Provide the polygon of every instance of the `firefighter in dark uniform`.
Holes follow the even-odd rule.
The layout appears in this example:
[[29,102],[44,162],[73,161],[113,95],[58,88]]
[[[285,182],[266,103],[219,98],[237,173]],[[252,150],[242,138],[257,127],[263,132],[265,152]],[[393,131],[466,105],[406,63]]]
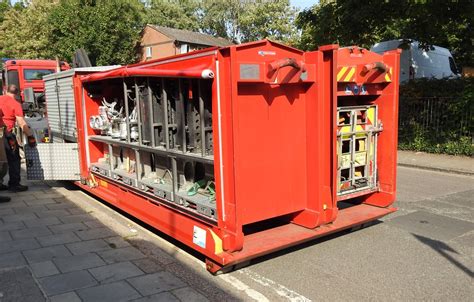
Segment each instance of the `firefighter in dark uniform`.
[[[19,192],[28,190],[28,187],[20,184],[21,176],[20,177],[21,169],[21,158],[19,152],[19,148],[15,134],[12,131],[16,123],[22,128],[24,133],[28,136],[28,144],[31,148],[36,146],[36,141],[31,130],[25,121],[21,104],[15,98],[19,93],[18,88],[14,85],[9,85],[7,89],[6,95],[0,96],[0,109],[3,113],[3,117],[2,117],[5,130],[4,137],[4,149],[8,163],[9,181],[8,186],[8,190],[14,192]],[[0,188],[6,189],[6,186],[2,184]]]

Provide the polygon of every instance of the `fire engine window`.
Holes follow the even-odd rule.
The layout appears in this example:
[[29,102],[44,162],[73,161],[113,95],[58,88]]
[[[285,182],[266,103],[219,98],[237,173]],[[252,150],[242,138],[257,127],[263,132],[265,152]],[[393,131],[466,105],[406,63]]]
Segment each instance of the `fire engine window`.
[[365,110],[358,110],[357,113],[357,124],[366,124],[367,122],[367,111]]
[[24,79],[28,81],[29,80],[42,80],[43,78],[43,76],[54,73],[54,70],[44,69],[25,69],[24,72]]
[[342,153],[345,154],[350,152],[350,140],[343,140],[342,143]]
[[367,150],[366,149],[366,138],[358,138],[360,139],[356,139],[356,152],[363,151]]
[[338,126],[339,125],[350,125],[351,120],[351,116],[350,112],[339,112]]
[[11,71],[7,71],[7,75],[8,85],[12,85],[11,84],[15,85],[20,89],[19,75],[17,70],[9,70]]
[[341,180],[344,181],[348,180],[350,177],[350,169],[342,169],[341,172]]

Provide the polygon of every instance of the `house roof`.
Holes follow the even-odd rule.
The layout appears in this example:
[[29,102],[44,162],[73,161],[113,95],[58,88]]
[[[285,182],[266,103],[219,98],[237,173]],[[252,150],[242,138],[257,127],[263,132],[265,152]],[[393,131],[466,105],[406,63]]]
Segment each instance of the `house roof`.
[[174,40],[181,42],[196,44],[210,46],[228,46],[233,44],[233,43],[223,38],[219,37],[214,37],[210,35],[184,30],[171,28],[149,24],[147,25],[152,28],[169,37]]

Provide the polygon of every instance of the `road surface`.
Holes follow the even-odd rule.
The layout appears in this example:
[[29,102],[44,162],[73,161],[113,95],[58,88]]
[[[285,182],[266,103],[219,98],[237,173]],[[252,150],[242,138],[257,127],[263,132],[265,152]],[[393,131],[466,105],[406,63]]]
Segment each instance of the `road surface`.
[[269,301],[280,300],[302,301],[307,300],[345,301],[350,300],[395,300],[399,301],[416,300],[470,301],[474,295],[473,275],[474,219],[473,215],[474,201],[474,178],[465,176],[408,168],[398,167],[398,196],[395,206],[399,207],[399,211],[366,228],[327,239],[318,240],[265,258],[247,267],[224,276],[225,279],[238,279],[256,292],[266,297]]

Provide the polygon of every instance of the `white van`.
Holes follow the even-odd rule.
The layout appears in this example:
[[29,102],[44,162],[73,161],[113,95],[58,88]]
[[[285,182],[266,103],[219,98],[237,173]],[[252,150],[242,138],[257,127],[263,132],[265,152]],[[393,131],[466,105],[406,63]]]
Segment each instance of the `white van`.
[[453,58],[449,50],[445,48],[437,46],[432,46],[429,50],[425,50],[419,47],[419,43],[417,41],[398,39],[400,40],[393,40],[376,43],[370,50],[382,55],[386,51],[401,48],[402,50],[400,61],[400,82],[406,82],[411,79],[420,78],[434,78],[459,77],[460,75]]

